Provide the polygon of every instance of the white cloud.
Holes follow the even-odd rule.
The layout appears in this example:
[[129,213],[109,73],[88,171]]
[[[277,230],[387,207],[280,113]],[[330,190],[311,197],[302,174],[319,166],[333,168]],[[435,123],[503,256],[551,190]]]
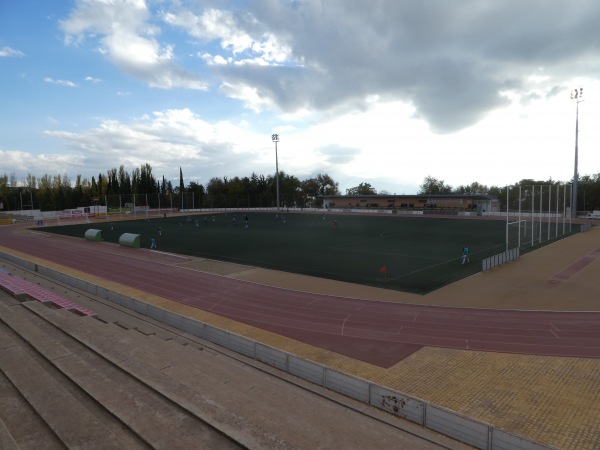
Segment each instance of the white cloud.
[[160,29],[149,23],[150,13],[143,0],[125,0],[117,3],[112,1],[95,2],[88,0],[80,0],[68,18],[60,23],[65,36],[65,43],[76,45],[87,39],[99,39],[99,52],[120,69],[133,75],[153,87],[162,88],[184,87],[190,89],[206,89],[206,83],[197,75],[188,72],[173,60],[173,48],[170,44],[161,45],[157,38],[160,34]]
[[[220,9],[184,0],[160,2],[161,11],[152,10],[143,0],[101,1],[80,0],[68,18],[61,23],[67,42],[78,43],[85,39],[98,40],[101,53],[119,68],[154,87],[171,88],[208,89],[206,69],[218,80],[223,94],[238,100],[251,111],[277,110],[290,115],[306,110],[325,114],[369,108],[376,98],[384,102],[396,101],[414,105],[414,115],[425,120],[433,132],[450,133],[473,126],[495,110],[508,107],[507,93],[525,100],[543,85],[549,89],[565,83],[570,72],[578,71],[583,75],[597,73],[600,68],[590,57],[600,43],[591,9],[600,9],[583,0],[568,3],[559,1],[549,5],[539,0],[523,4],[513,0],[493,4],[470,0],[455,4],[439,1],[432,7],[392,0],[378,0],[377,5],[339,0],[304,2],[286,2],[260,0],[244,5],[245,9]],[[191,71],[179,64],[175,46],[164,39],[161,25],[187,34],[205,66]]]
[[25,56],[24,53],[18,50],[13,49],[7,46],[6,46],[1,49],[0,50],[0,57],[21,57]]
[[56,84],[61,86],[70,87],[78,87],[77,83],[71,82],[73,81],[58,79],[54,79],[50,77],[46,77],[45,76],[44,81],[51,84]]
[[152,116],[144,116],[125,124],[115,120],[104,120],[99,127],[81,132],[65,131],[45,131],[44,136],[63,140],[71,153],[82,159],[78,174],[87,167],[104,167],[103,171],[110,169],[106,164],[116,167],[123,165],[131,169],[146,163],[150,164],[156,173],[174,179],[179,176],[175,169],[181,165],[189,168],[188,176],[195,176],[204,184],[217,173],[234,176],[245,176],[250,174],[253,163],[260,174],[265,167],[260,152],[269,143],[264,136],[258,136],[241,126],[225,122],[208,123],[188,109],[155,112]]
[[224,82],[220,88],[220,91],[229,97],[240,100],[243,102],[245,108],[249,109],[255,112],[259,112],[265,109],[268,109],[275,106],[269,96],[260,91],[255,87],[243,83],[237,84]]
[[[510,105],[503,93],[508,90],[523,98],[542,83],[555,86],[566,82],[566,71],[579,71],[583,74],[595,74],[600,67],[589,59],[600,42],[589,7],[600,12],[600,6],[592,6],[586,1],[545,3],[536,0],[525,4],[514,1],[491,3],[469,0],[457,4],[440,1],[426,7],[417,3],[380,0],[375,4],[340,0],[304,2],[281,2],[262,0],[247,5],[245,11],[206,9],[184,2],[176,2],[173,11],[161,15],[165,22],[184,31],[200,41],[200,46],[216,41],[222,50],[199,52],[221,80],[224,93],[242,101],[250,109],[259,110],[270,104],[289,114],[305,108],[326,113],[341,108],[358,110],[368,107],[368,100],[379,97],[384,101],[398,101],[415,105],[414,114],[426,120],[432,130],[439,133],[451,133],[476,124],[493,111]],[[545,72],[543,78],[530,75],[540,68]]]
[[74,154],[70,154],[56,153],[52,154],[48,153],[34,154],[22,151],[14,150],[4,150],[0,148],[0,158],[3,162],[4,167],[10,168],[9,173],[15,173],[19,181],[24,180],[27,174],[32,174],[38,177],[44,174],[54,175],[67,173],[69,174],[77,168],[81,167],[83,160],[81,156]]
[[[265,31],[254,37],[243,28],[251,28],[257,25],[256,21],[251,14],[240,14],[236,15],[230,11],[207,9],[197,16],[190,11],[182,11],[175,13],[167,13],[163,15],[163,20],[169,25],[182,29],[192,36],[204,42],[218,41],[222,49],[230,52],[233,57],[226,60],[239,62],[236,55],[245,54],[252,54],[253,58],[244,58],[243,61],[253,61],[261,64],[282,63],[290,58],[290,49],[279,41],[276,35]],[[219,56],[225,60],[221,55],[212,55],[211,59]]]
[[[66,170],[71,178],[78,174],[90,177],[122,164],[130,170],[146,163],[152,165],[155,175],[178,181],[180,166],[184,167],[185,177],[204,184],[214,177],[250,176],[252,172],[267,175],[275,173],[274,148],[270,135],[271,131],[279,134],[278,154],[280,170],[304,179],[326,172],[339,182],[342,191],[366,181],[377,189],[397,193],[415,193],[425,177],[431,175],[455,187],[475,181],[483,184],[501,186],[524,179],[569,181],[573,170],[574,105],[569,103],[567,89],[558,95],[539,95],[523,105],[518,96],[510,98],[510,107],[494,112],[476,126],[448,135],[431,135],[427,122],[414,115],[415,105],[401,102],[374,102],[370,108],[320,120],[306,120],[302,126],[296,121],[278,124],[268,131],[258,132],[257,119],[250,116],[237,122],[205,119],[189,108],[160,110],[128,121],[104,120],[97,127],[81,131],[45,131],[44,136],[62,141],[66,147],[64,167],[45,164],[49,157],[44,157],[34,165],[46,173],[53,166],[59,174]],[[600,92],[600,83],[589,80],[580,80],[591,92],[587,102],[580,105],[580,174],[594,174],[600,166],[594,147],[600,136],[593,124],[600,120],[600,98],[594,92]],[[7,159],[6,169],[24,170],[35,158],[19,155]]]

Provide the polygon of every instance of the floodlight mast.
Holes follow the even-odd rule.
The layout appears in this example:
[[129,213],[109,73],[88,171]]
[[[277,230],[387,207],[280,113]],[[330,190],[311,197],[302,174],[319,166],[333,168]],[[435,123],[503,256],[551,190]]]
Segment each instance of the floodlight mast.
[[584,100],[582,98],[583,92],[583,88],[580,88],[571,90],[571,100],[575,100],[576,104],[576,119],[575,142],[574,174],[572,189],[571,212],[571,217],[576,219],[577,215],[577,202],[578,180],[578,111],[579,103]]
[[280,207],[279,184],[279,178],[278,163],[277,144],[279,140],[279,138],[278,134],[272,134],[272,140],[275,144],[276,162],[276,194],[277,210],[279,213]]

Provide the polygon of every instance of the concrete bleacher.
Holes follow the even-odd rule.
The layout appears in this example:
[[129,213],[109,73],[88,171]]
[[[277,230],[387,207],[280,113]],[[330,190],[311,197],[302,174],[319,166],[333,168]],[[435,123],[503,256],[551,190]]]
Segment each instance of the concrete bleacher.
[[0,288],[8,292],[18,299],[25,296],[43,303],[50,303],[55,306],[61,308],[75,312],[81,315],[90,316],[96,316],[95,312],[48,290],[36,284],[19,277],[6,272],[0,272]]
[[[170,337],[162,338],[151,329],[149,334],[140,331],[133,314],[123,318],[113,313],[118,322],[106,322],[93,317],[77,316],[65,310],[47,308],[37,301],[18,302],[0,291],[0,343],[0,368],[6,377],[0,377],[0,390],[9,403],[0,401],[0,448],[57,448],[141,448],[356,448],[381,447],[390,442],[404,442],[398,429],[351,412],[339,403],[331,403],[322,396],[289,384],[280,377],[265,377],[265,368],[257,370],[208,347],[202,342],[189,341],[185,346]],[[332,431],[324,434],[306,431],[317,429],[317,425]],[[336,427],[342,415],[348,429]],[[464,446],[455,443],[443,447],[464,450]],[[133,329],[120,325],[128,320]],[[407,443],[406,448],[417,448]]]

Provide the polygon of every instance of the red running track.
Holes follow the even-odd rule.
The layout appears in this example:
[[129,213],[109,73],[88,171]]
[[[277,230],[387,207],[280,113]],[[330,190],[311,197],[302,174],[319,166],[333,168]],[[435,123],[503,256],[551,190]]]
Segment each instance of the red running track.
[[525,354],[600,358],[600,313],[515,311],[437,307],[352,299],[275,288],[177,267],[173,262],[188,260],[174,255],[167,255],[145,249],[135,249],[59,236],[14,234],[0,228],[1,245],[128,286],[220,315],[312,345],[383,367],[389,367],[424,346]]

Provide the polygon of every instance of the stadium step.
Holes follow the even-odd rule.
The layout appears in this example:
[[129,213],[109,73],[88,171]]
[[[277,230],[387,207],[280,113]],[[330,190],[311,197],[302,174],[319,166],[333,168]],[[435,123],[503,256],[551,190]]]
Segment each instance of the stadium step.
[[12,434],[2,419],[0,417],[0,447],[4,450],[18,450],[19,447]]
[[[119,439],[112,431],[99,420],[94,412],[87,409],[65,386],[57,377],[55,371],[49,370],[22,349],[20,343],[1,349],[0,363],[2,371],[8,380],[45,425],[29,436],[30,426],[13,433],[13,438],[21,447],[20,441],[27,444],[31,440],[39,440],[39,448],[102,448],[95,443],[105,443],[101,446],[105,448],[107,444],[118,448],[131,442]],[[52,337],[33,326],[21,308],[10,311],[8,307],[0,306],[2,321],[12,330],[26,339],[27,343],[40,350],[49,358],[56,358],[69,359],[70,352]],[[36,423],[31,413],[26,412],[21,415],[26,419]],[[59,350],[46,353],[53,344]],[[47,429],[48,433],[40,433],[40,429]]]
[[5,370],[11,362],[7,355],[6,349],[11,347],[18,352],[24,350],[17,343],[8,336],[4,330],[0,329],[0,434],[0,448],[5,449],[33,448],[58,449],[63,449],[64,446],[46,423],[10,380]]
[[42,309],[37,305],[31,305],[32,309],[52,323],[60,328],[81,343],[111,361],[119,361],[130,358],[137,358],[160,370],[168,364],[165,358],[156,351],[146,344],[146,336],[137,332],[131,332],[114,324],[107,324],[90,317],[83,317],[75,322],[63,312],[49,312]]
[[[130,365],[140,365],[136,358],[128,355],[119,354],[115,355],[121,366],[103,358],[95,351],[91,350],[78,341],[51,325],[52,320],[77,322],[86,318],[46,309],[39,309],[44,316],[34,315],[32,310],[26,312],[33,318],[29,323],[9,317],[9,321],[34,349],[45,355],[49,352],[51,345],[59,347],[64,354],[61,358],[57,356],[57,351],[50,352],[49,362],[78,388],[82,395],[95,400],[125,431],[130,434],[128,442],[117,442],[111,443],[108,439],[110,430],[102,429],[102,436],[96,436],[94,432],[100,427],[86,427],[76,426],[82,435],[103,444],[103,448],[139,448],[144,445],[142,441],[154,448],[198,448],[198,442],[209,448],[232,447],[231,440],[216,432],[196,417],[152,389],[145,383],[123,371],[120,367]],[[141,370],[159,372],[143,363]],[[68,448],[83,447],[76,442]],[[44,392],[43,386],[37,386],[37,391]],[[31,333],[31,329],[39,329],[44,331]],[[33,302],[29,307],[38,308]],[[172,433],[175,428],[178,432]]]
[[[79,318],[76,326],[65,324],[71,318],[63,312],[41,310],[47,318],[85,344],[158,392],[204,420],[209,421],[216,427],[236,437],[251,447],[262,448],[273,448],[284,442],[292,444],[298,440],[298,430],[311,426],[311,417],[301,417],[294,412],[299,403],[304,410],[310,410],[314,402],[303,397],[308,393],[294,392],[290,398],[278,379],[249,376],[248,372],[257,370],[215,352],[203,351],[152,335],[145,335],[134,330],[126,330],[114,324],[104,324],[91,318]],[[289,415],[280,413],[286,410],[295,417],[295,426],[289,429]],[[315,449],[319,444],[319,438],[303,436],[302,441],[313,441]],[[280,431],[275,436],[271,430],[274,425]],[[157,360],[155,354],[163,355],[164,361]],[[100,339],[100,327],[106,331]],[[38,310],[38,305],[30,305]],[[273,409],[273,405],[277,405],[279,409]],[[125,349],[128,345],[134,349]]]
[[[88,393],[101,401],[103,405],[146,440],[154,446],[164,447],[168,442],[160,442],[179,423],[193,423],[195,418],[208,423],[235,436],[236,432],[229,424],[229,414],[223,413],[223,421],[215,422],[207,411],[212,408],[202,400],[202,393],[195,392],[175,381],[160,370],[168,366],[146,342],[149,336],[133,331],[126,330],[114,324],[106,324],[93,318],[83,317],[74,320],[62,311],[50,311],[35,304],[27,305],[42,317],[72,336],[74,340],[87,347],[106,361],[112,363],[103,378],[112,379],[110,396],[95,387],[104,381],[100,379],[94,381],[81,378],[76,380]],[[179,434],[176,440],[169,443],[174,448],[197,448],[198,443],[204,439],[207,448],[217,448],[224,443],[217,442],[209,445],[211,437],[205,436],[201,439],[202,428],[191,426],[188,430]],[[181,405],[169,410],[155,398],[166,398],[174,405]],[[80,365],[85,365],[88,369],[76,371],[82,374],[94,371],[92,362],[83,361]],[[130,383],[131,379],[139,380],[139,383]],[[192,439],[196,439],[196,445],[191,445]],[[62,370],[70,370],[67,366]],[[147,417],[151,413],[155,417]],[[239,438],[249,440],[245,436]],[[151,429],[147,424],[153,424]]]
[[143,334],[148,335],[155,335],[165,339],[169,339],[178,340],[184,344],[185,340],[181,339],[177,336],[172,334],[168,329],[170,327],[160,324],[154,324],[154,320],[135,312],[122,307],[112,305],[108,306],[98,302],[91,302],[87,303],[82,301],[82,304],[95,310],[97,314],[96,318],[103,322],[115,324],[124,329],[134,329]]
[[[248,447],[255,448],[369,448],[375,442],[395,442],[398,430],[385,429],[380,423],[353,419],[354,413],[307,390],[295,388],[276,377],[266,377],[263,371],[226,356],[209,347],[199,350],[202,344],[180,345],[174,340],[163,340],[158,335],[139,332],[134,320],[131,329],[89,317],[81,317],[64,310],[48,308],[36,301],[14,305],[34,317],[29,328],[39,328],[46,336],[25,336],[36,351],[45,347],[37,340],[43,338],[69,350],[72,355],[50,361],[55,369],[73,385],[68,392],[79,391],[78,399],[84,396],[99,407],[126,431],[133,430],[151,446],[159,448],[230,448],[236,444],[228,440],[226,445],[206,439],[196,418],[204,418]],[[130,434],[131,445],[110,446],[103,440],[105,448],[140,448],[140,440]],[[181,405],[165,412],[167,407],[159,401]],[[132,389],[123,379],[137,381]],[[350,424],[340,428],[340,417]],[[322,429],[339,430],[335,433],[322,433]],[[342,404],[354,404],[353,400],[343,399]],[[157,400],[157,404],[148,401],[148,397]],[[267,372],[277,372],[268,367]],[[0,308],[0,319],[4,313]]]

